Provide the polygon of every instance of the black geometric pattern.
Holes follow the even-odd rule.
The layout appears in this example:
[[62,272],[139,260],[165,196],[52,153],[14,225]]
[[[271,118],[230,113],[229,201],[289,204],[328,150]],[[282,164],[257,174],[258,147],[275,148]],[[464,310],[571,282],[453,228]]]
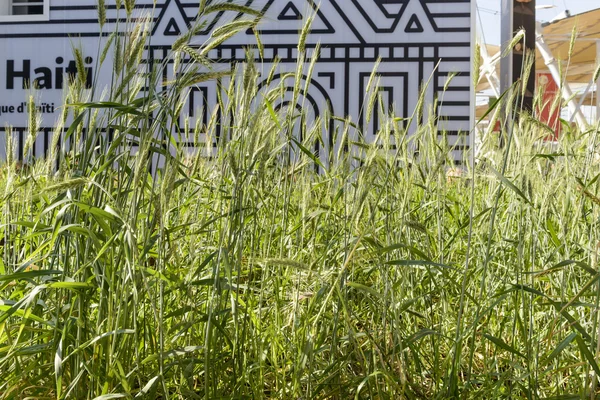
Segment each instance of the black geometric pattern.
[[384,27],[377,23],[377,22],[373,17],[373,13],[375,10],[372,6],[369,1],[351,0],[360,13],[367,21],[374,31],[378,33],[390,33],[395,31],[402,16],[410,0],[373,0],[376,6],[385,17],[391,21],[391,25],[388,27]]
[[[302,0],[300,1],[289,1],[278,15],[277,20],[281,20],[282,16],[285,23],[280,23],[273,29],[263,29],[259,27],[258,30],[261,35],[275,35],[298,34],[304,24],[302,23],[303,17],[299,9],[301,7],[317,14],[315,20],[310,30],[310,34],[332,34],[336,31],[319,8],[318,4],[312,0]],[[271,9],[276,6],[280,6],[282,2],[275,0],[269,0],[262,9],[263,15],[269,15]],[[287,28],[289,20],[300,22],[293,28]],[[253,34],[253,30],[248,30],[247,34]],[[323,26],[315,26],[322,23]]]
[[166,36],[177,36],[181,34],[182,33],[174,18],[171,18],[168,23],[163,33]]
[[[381,59],[377,88],[378,106],[400,118],[409,118],[416,106],[420,90],[428,81],[426,100],[430,105],[437,99],[435,114],[440,128],[457,137],[470,130],[471,101],[471,52],[472,0],[211,0],[207,4],[223,1],[263,10],[266,15],[257,27],[264,47],[263,58],[256,51],[256,59],[266,65],[278,62],[282,71],[294,71],[298,60],[297,45],[298,33],[309,16],[314,16],[314,22],[306,43],[308,63],[318,42],[321,46],[320,57],[301,104],[291,104],[286,96],[275,108],[307,106],[313,119],[328,113],[339,116],[348,116],[356,123],[364,137],[374,141],[383,119],[379,109],[370,119],[366,118],[367,86],[375,61]],[[77,36],[85,48],[93,49],[98,46],[98,36],[127,25],[125,13],[117,13],[114,0],[107,0],[107,23],[102,34],[98,28],[96,10],[89,0],[50,0],[50,20],[19,24],[0,22],[0,45],[7,49],[23,47],[34,38],[48,48],[64,49],[65,60],[70,58],[69,38]],[[173,40],[196,22],[199,0],[158,0],[154,6],[152,1],[137,1],[134,18],[146,15],[155,7],[151,45],[147,50],[156,62],[165,59]],[[205,126],[217,102],[218,84],[192,88],[179,125],[183,125],[184,117]],[[223,67],[232,69],[246,60],[246,49],[255,43],[254,32],[248,31],[235,36],[209,53],[209,57]],[[222,11],[205,20],[197,39],[198,44],[204,42],[214,29],[223,23],[246,17],[234,11]],[[13,125],[17,136],[25,135],[26,122],[0,115],[0,133],[7,123]],[[52,128],[43,129],[34,151],[43,154],[51,140]],[[314,148],[320,154],[324,154],[337,144],[323,137],[324,148]],[[50,91],[41,94],[58,103],[62,100],[60,91]],[[25,97],[24,93],[17,91],[11,97]],[[191,147],[195,144],[186,139],[185,143]],[[23,57],[35,59],[35,53]],[[111,76],[101,76],[101,80],[108,80]],[[326,129],[333,133],[335,127],[331,126]],[[0,75],[4,63],[0,59]],[[90,56],[95,56],[96,51],[90,50]],[[411,132],[413,125],[405,127]]]
[[409,21],[404,31],[408,33],[420,33],[424,32],[424,30],[423,26],[418,18],[416,14],[413,14],[409,20]]
[[300,12],[297,7],[292,3],[294,2],[288,2],[288,3],[284,8],[279,15],[277,19],[280,21],[293,20],[302,20],[303,18],[302,14]]

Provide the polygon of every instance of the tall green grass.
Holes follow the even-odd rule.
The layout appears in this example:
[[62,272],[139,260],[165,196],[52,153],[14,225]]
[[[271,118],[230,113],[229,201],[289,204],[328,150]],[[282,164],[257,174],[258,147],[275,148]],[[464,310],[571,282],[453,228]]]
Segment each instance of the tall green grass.
[[[393,115],[385,119],[375,144],[361,139],[352,121],[325,115],[308,125],[296,108],[275,108],[285,91],[277,85],[259,95],[257,66],[250,62],[230,77],[214,69],[206,57],[207,49],[257,21],[249,9],[249,18],[222,28],[205,46],[190,46],[191,33],[176,42],[171,58],[180,74],[166,87],[159,86],[166,63],[140,71],[146,29],[132,26],[129,37],[113,37],[105,51],[114,53],[116,77],[106,98],[83,90],[81,78],[71,81],[64,118],[74,120],[61,140],[58,135],[46,160],[33,160],[27,150],[24,164],[17,163],[9,140],[9,158],[2,169],[2,228],[0,274],[0,398],[83,398],[207,398],[337,398],[457,398],[594,399],[598,394],[600,272],[598,266],[600,208],[598,126],[582,132],[567,127],[557,144],[546,143],[547,127],[528,116],[505,122],[511,133],[485,133],[477,159],[454,168],[450,138],[440,137],[433,121],[426,121],[410,136]],[[223,82],[220,112],[227,117],[220,124],[212,114],[206,127],[176,126],[187,88],[209,78]],[[193,153],[175,144],[178,134],[201,138],[208,144]],[[325,150],[322,135],[334,118],[336,148],[314,155],[315,142]],[[303,92],[300,76],[311,73],[311,65],[300,62],[291,79],[297,99]],[[517,88],[490,112],[517,103]],[[368,115],[379,110],[377,96],[367,93]],[[31,115],[31,132],[36,132],[37,118]],[[202,12],[219,12],[216,5]]]

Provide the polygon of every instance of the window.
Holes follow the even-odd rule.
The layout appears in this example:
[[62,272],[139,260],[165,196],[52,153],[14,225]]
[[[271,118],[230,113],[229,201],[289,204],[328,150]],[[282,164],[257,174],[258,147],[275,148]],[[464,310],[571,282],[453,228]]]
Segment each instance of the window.
[[49,0],[0,0],[0,22],[19,21],[41,21],[49,19]]

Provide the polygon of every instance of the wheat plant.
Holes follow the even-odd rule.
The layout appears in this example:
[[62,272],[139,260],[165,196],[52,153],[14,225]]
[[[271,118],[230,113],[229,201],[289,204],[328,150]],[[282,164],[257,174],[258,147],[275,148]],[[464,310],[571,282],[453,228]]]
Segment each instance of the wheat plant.
[[[478,155],[466,147],[460,166],[455,166],[457,139],[437,130],[435,118],[421,122],[422,108],[407,121],[386,114],[375,140],[368,141],[351,119],[326,114],[314,119],[294,107],[276,107],[288,92],[284,83],[258,87],[259,64],[249,61],[231,73],[221,71],[207,59],[208,51],[257,21],[254,11],[227,3],[202,2],[200,12],[208,14],[234,7],[248,17],[219,28],[210,41],[200,46],[192,42],[197,25],[177,40],[167,61],[144,65],[148,22],[131,23],[126,36],[112,35],[101,55],[112,54],[115,76],[108,91],[84,89],[85,77],[72,79],[49,154],[43,160],[15,154],[13,136],[8,136],[7,162],[1,168],[0,295],[0,399],[105,399],[128,398],[169,399],[362,399],[439,399],[452,398],[595,399],[598,395],[600,272],[598,265],[600,207],[598,125],[583,132],[565,125],[558,143],[547,143],[548,127],[526,114],[501,121],[508,129],[499,134],[484,132]],[[193,125],[180,118],[188,89],[208,80],[218,82],[222,94],[206,125]],[[292,99],[299,99],[305,89],[300,78],[314,67],[304,60],[306,32],[300,34],[298,69],[281,82],[292,82]],[[488,110],[494,120],[517,105],[519,88],[514,88]],[[366,116],[383,110],[376,94],[365,92]],[[29,146],[40,123],[31,106]],[[193,151],[180,144],[182,136],[204,144]],[[173,67],[173,80],[162,83],[164,69]],[[131,13],[132,1],[124,1],[124,12]],[[404,126],[417,126],[410,135]]]

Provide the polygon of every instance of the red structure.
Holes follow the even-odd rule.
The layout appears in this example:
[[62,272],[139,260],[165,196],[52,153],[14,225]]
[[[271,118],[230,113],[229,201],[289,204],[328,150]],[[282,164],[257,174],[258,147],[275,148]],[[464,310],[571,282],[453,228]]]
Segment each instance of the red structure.
[[547,137],[546,140],[552,141],[557,140],[561,132],[561,125],[560,120],[561,110],[560,89],[550,73],[548,72],[536,73],[537,81],[537,87],[542,94],[542,101],[538,108],[538,117],[540,121],[547,125],[553,130],[554,134]]

